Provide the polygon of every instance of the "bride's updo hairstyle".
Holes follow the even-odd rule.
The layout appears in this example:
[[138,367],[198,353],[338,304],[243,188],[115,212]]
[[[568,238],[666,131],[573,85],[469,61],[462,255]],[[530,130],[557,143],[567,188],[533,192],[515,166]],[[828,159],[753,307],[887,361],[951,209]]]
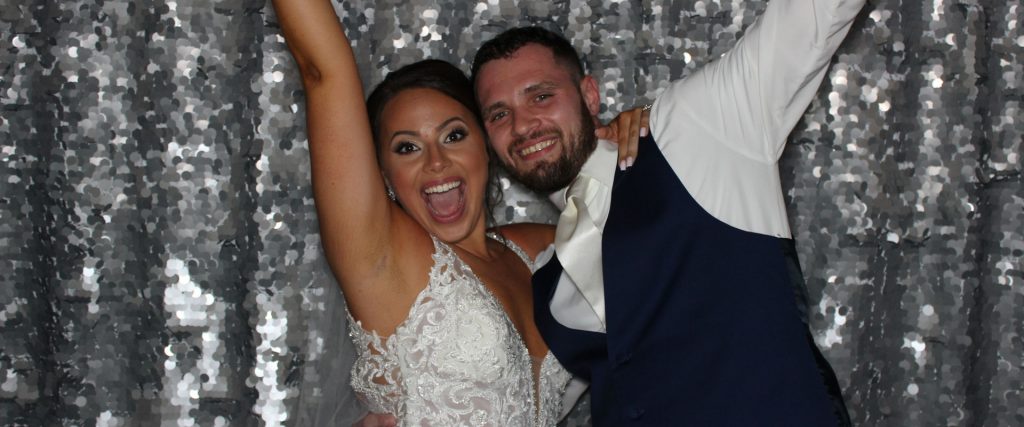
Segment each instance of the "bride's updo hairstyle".
[[[367,109],[375,145],[380,150],[379,133],[382,111],[389,101],[404,90],[419,88],[432,89],[442,93],[463,105],[471,112],[479,127],[483,131],[483,124],[479,114],[479,108],[474,95],[473,88],[467,76],[459,69],[446,61],[433,59],[429,59],[410,64],[388,74],[384,80],[373,89],[367,100]],[[486,142],[486,133],[483,138]]]
[[465,106],[471,113],[482,134],[480,135],[488,154],[488,189],[485,198],[485,212],[489,226],[495,225],[493,209],[503,198],[497,175],[500,165],[496,160],[488,140],[472,85],[467,76],[455,66],[443,60],[427,59],[410,64],[388,74],[383,81],[374,88],[367,99],[367,110],[376,150],[380,154],[381,144],[379,135],[382,112],[389,101],[405,90],[421,88],[436,90]]

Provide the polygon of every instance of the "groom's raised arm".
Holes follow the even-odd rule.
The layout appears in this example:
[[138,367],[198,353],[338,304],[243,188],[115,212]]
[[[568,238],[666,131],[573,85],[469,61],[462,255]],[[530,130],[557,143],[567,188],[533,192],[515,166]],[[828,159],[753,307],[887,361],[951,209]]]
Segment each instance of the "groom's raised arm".
[[652,110],[650,128],[658,146],[690,195],[712,216],[740,230],[784,238],[791,236],[777,165],[788,135],[809,105],[819,88],[832,56],[846,34],[865,0],[771,0],[764,11],[729,52],[683,79],[673,82],[657,99]]
[[659,98],[651,119],[651,127],[656,133],[669,127],[667,123],[681,123],[686,129],[673,129],[693,140],[697,139],[723,145],[752,159],[773,163],[780,157],[786,138],[808,106],[819,87],[832,57],[866,0],[771,0],[764,11],[731,50],[685,79],[674,83]]

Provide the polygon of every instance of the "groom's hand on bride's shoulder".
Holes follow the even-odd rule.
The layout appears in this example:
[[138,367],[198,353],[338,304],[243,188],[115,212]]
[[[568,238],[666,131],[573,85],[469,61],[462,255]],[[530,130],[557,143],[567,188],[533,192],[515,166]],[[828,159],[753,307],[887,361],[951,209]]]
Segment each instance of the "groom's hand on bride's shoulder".
[[397,427],[397,418],[388,414],[381,414],[369,413],[354,424],[353,427]]

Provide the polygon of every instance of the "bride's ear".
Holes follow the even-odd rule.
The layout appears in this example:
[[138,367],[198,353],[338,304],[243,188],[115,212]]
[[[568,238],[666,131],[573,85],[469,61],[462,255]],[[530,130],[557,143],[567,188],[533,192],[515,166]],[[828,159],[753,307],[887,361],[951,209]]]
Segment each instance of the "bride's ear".
[[381,177],[384,184],[385,189],[385,193],[391,201],[398,202],[396,193],[391,185],[390,181],[382,169],[381,173]]

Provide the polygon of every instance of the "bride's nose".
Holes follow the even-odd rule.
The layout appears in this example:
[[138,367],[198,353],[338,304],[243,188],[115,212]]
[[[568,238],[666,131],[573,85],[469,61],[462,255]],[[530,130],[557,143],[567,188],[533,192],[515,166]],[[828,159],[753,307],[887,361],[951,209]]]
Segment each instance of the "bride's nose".
[[442,171],[449,166],[450,166],[451,162],[449,155],[443,147],[432,146],[427,148],[427,169],[433,172]]

